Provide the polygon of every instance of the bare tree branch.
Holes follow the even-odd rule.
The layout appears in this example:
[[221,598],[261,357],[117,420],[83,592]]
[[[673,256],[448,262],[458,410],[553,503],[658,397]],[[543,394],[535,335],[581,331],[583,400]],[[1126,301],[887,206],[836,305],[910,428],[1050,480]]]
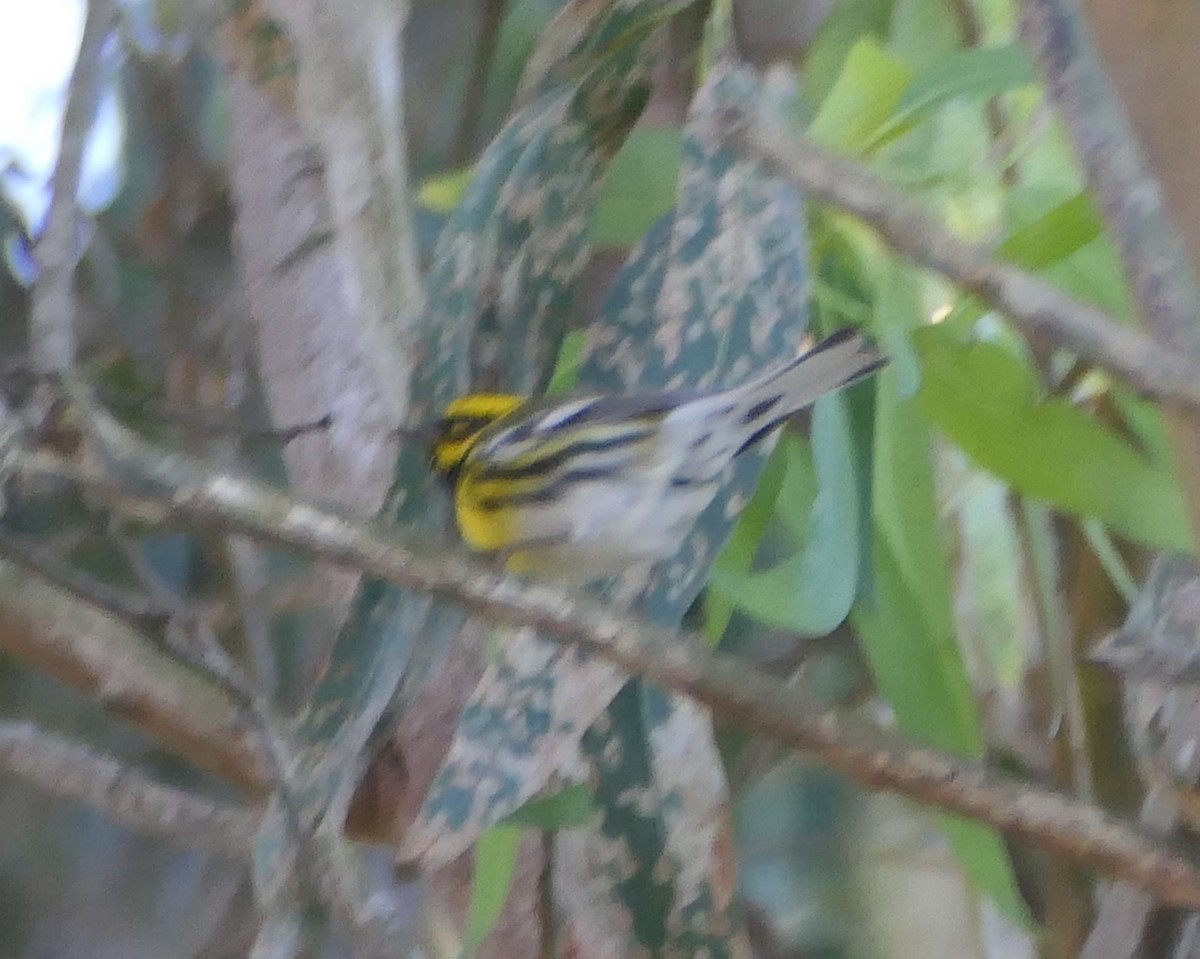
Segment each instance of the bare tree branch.
[[43,730],[28,722],[0,722],[0,767],[52,794],[84,802],[117,823],[140,832],[157,835],[189,848],[245,860],[250,850],[258,824],[257,812],[215,801],[160,783],[112,758]]
[[[1196,358],[1200,348],[1200,293],[1184,243],[1167,212],[1161,187],[1147,166],[1136,138],[1099,62],[1095,47],[1074,0],[1021,0],[1021,33],[1032,49],[1044,82],[1069,132],[1122,260],[1145,324],[1154,335],[1189,360],[1193,383],[1200,383]],[[1188,504],[1193,544],[1200,548],[1200,416],[1192,403],[1189,410],[1166,409],[1179,475]]]
[[1170,905],[1200,908],[1200,869],[1176,851],[1149,838],[1132,825],[1058,793],[996,774],[975,763],[913,744],[861,720],[820,709],[783,684],[730,657],[708,652],[700,641],[621,616],[596,599],[572,595],[549,585],[524,583],[459,552],[394,534],[297,500],[254,481],[209,472],[185,457],[160,455],[101,415],[93,423],[121,475],[139,475],[136,498],[111,478],[42,453],[18,454],[13,465],[18,474],[32,480],[64,480],[122,510],[135,506],[147,515],[156,507],[163,521],[186,522],[246,534],[452,601],[493,622],[532,626],[558,642],[575,643],[671,690],[688,694],[717,712],[818,759],[871,788],[890,790],[930,805],[988,823],[1015,838],[1035,843],[1072,861],[1145,888]]
[[246,730],[242,727],[239,708],[220,691],[175,660],[163,655],[138,630],[9,562],[0,562],[0,649],[95,697],[110,711],[133,721],[184,757],[228,781],[258,794],[264,787],[264,770]]
[[32,306],[30,339],[35,367],[41,373],[62,373],[69,369],[74,358],[75,339],[72,285],[79,241],[76,199],[83,157],[100,98],[101,77],[101,49],[116,15],[116,0],[89,0],[79,54],[69,83],[58,159],[51,183],[52,199],[44,231],[36,246],[38,274]]
[[954,235],[918,205],[856,163],[833,155],[805,139],[791,137],[760,119],[730,118],[731,135],[813,196],[844,209],[871,225],[898,251],[935,270],[998,309],[1026,332],[1042,334],[1092,364],[1117,375],[1146,396],[1200,411],[1200,352],[1171,347],[1123,326],[1103,311],[1074,299],[1052,285],[1020,269],[995,261],[985,248]]
[[1071,0],[1021,0],[1021,35],[1032,51],[1048,91],[1064,121],[1118,247],[1147,324],[1165,342],[1180,350],[1200,350],[1200,298],[1182,241],[1166,211],[1161,188],[1145,164],[1138,143],[1105,76],[1076,3]]

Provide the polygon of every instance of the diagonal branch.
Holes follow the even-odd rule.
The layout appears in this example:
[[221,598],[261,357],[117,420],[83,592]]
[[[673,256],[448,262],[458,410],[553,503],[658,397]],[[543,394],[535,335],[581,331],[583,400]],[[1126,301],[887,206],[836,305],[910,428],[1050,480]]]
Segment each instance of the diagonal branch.
[[114,759],[25,722],[0,722],[0,768],[54,795],[82,801],[119,824],[144,833],[161,836],[186,847],[243,859],[252,847],[259,815],[250,809],[221,803],[160,783]]
[[805,139],[788,136],[766,121],[740,116],[729,117],[730,136],[815,197],[832,204],[867,222],[897,251],[940,273],[1004,313],[1025,332],[1044,335],[1088,362],[1119,377],[1147,396],[1200,412],[1200,354],[1164,345],[1155,339],[1123,326],[1103,311],[1074,299],[1051,284],[1015,267],[994,260],[986,248],[950,233],[937,219],[861,165],[829,153]]
[[355,521],[252,481],[212,472],[183,456],[159,454],[101,414],[92,414],[92,425],[118,474],[139,479],[127,487],[108,476],[43,453],[16,453],[11,466],[24,480],[66,482],[120,510],[137,509],[145,519],[157,512],[160,522],[183,522],[245,534],[454,602],[493,622],[532,626],[559,643],[575,643],[669,689],[690,695],[719,713],[820,760],[870,788],[890,790],[941,809],[985,822],[1013,837],[1039,845],[1074,862],[1146,888],[1165,903],[1200,909],[1200,870],[1184,856],[1097,808],[1025,782],[1001,776],[978,764],[914,744],[859,719],[822,710],[785,685],[732,658],[708,652],[699,640],[633,620],[590,597],[576,596],[547,585],[526,583],[452,550]]
[[0,563],[0,651],[47,672],[70,686],[94,695],[110,712],[134,722],[197,765],[252,793],[262,793],[266,777],[253,740],[242,724],[240,709],[214,686],[156,648],[152,642],[127,623],[6,560]]

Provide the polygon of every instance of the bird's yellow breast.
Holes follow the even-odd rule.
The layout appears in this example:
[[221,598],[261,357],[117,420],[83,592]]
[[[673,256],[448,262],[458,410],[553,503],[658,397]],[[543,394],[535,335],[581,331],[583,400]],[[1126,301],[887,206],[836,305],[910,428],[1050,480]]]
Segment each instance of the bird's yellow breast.
[[512,545],[516,531],[514,527],[515,513],[510,509],[483,503],[468,465],[455,487],[455,506],[457,522],[462,536],[469,546],[477,551],[492,552],[505,549]]

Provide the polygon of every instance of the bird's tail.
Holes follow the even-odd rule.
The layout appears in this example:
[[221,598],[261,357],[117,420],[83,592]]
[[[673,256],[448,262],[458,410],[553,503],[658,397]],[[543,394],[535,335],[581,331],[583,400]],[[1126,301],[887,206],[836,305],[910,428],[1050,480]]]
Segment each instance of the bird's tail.
[[735,403],[731,415],[743,429],[745,438],[737,452],[741,452],[758,442],[794,413],[816,401],[821,396],[865,378],[886,364],[886,358],[856,330],[845,329],[833,334],[787,364],[766,373],[760,379],[730,390],[724,395]]
[[679,474],[674,481],[682,485],[712,482],[733,458],[771,434],[787,417],[816,401],[821,396],[867,376],[885,364],[886,360],[858,331],[844,330],[832,335],[789,362],[766,372],[759,379],[719,392],[706,394],[679,405],[668,416],[663,427],[674,430],[687,451],[685,462],[678,465]]

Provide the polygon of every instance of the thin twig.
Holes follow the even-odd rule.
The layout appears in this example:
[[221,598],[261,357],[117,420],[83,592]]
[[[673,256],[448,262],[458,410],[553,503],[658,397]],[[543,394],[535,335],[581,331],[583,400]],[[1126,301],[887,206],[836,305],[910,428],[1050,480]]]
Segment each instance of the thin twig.
[[[1170,904],[1200,909],[1200,870],[1179,853],[1143,835],[1136,827],[1061,794],[993,773],[975,763],[915,745],[863,721],[811,706],[798,691],[732,658],[708,652],[698,639],[638,622],[589,597],[573,596],[549,585],[523,583],[455,550],[394,535],[393,531],[355,521],[252,481],[210,472],[183,457],[162,455],[101,416],[91,424],[121,476],[139,475],[138,496],[156,504],[165,518],[249,535],[460,604],[492,622],[532,626],[557,642],[574,643],[670,690],[687,694],[724,716],[816,758],[869,787],[894,791],[938,808],[985,822],[1013,837],[1035,843],[1070,860],[1141,886]],[[130,493],[109,477],[39,452],[17,456],[16,471],[31,479],[57,478],[124,509],[131,504]]]
[[53,795],[79,800],[100,812],[114,822],[143,833],[161,836],[186,847],[245,860],[251,849],[259,815],[252,810],[207,799],[159,782],[109,756],[40,729],[32,723],[0,721],[0,767]]
[[38,274],[31,311],[31,350],[37,372],[65,374],[73,362],[75,350],[73,280],[79,243],[76,201],[82,160],[100,99],[102,74],[101,51],[116,16],[116,0],[89,0],[79,54],[68,87],[59,154],[51,184],[52,196],[44,231],[36,246]]
[[1200,352],[1170,348],[1150,337],[1123,326],[1101,310],[1074,299],[1052,285],[1017,268],[994,260],[985,248],[950,233],[936,218],[859,164],[833,155],[805,139],[788,136],[771,124],[739,115],[730,119],[730,135],[813,196],[845,210],[868,223],[896,250],[941,274],[1003,312],[1026,333],[1043,335],[1094,365],[1115,374],[1146,396],[1200,411]]

